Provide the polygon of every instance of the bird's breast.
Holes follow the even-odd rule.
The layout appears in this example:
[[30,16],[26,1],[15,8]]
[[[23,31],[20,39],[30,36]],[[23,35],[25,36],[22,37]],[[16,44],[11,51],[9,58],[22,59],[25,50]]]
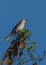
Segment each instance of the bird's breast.
[[24,28],[24,23],[21,23],[18,27],[18,28],[16,29],[21,30]]

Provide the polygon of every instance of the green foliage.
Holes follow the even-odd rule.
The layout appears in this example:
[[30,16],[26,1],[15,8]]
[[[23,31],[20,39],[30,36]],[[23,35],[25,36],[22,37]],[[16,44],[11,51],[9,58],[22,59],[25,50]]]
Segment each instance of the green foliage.
[[30,42],[31,46],[30,44],[30,47],[27,48],[28,53],[32,61],[33,59],[34,61],[35,57],[32,52],[35,48],[36,47],[36,43],[34,42]]
[[31,46],[27,48],[28,52],[32,52],[35,48],[36,46],[35,42],[31,42],[32,45]]
[[35,57],[31,52],[29,55],[32,61],[33,59],[34,61]]
[[20,30],[22,31],[18,31],[17,36],[24,36],[25,38],[29,38],[30,34],[31,33],[27,30]]

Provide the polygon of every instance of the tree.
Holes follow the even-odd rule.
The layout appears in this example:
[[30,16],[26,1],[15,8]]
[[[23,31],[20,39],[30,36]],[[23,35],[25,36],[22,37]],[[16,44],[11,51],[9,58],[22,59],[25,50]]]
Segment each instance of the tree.
[[[20,30],[22,31],[18,31],[15,36],[14,40],[12,40],[12,41],[9,48],[7,49],[4,55],[2,61],[1,59],[0,65],[6,65],[4,64],[9,65],[13,65],[14,61],[15,62],[18,61],[16,65],[24,65],[26,63],[27,65],[27,62],[32,61],[30,60],[35,61],[33,64],[33,65],[37,65],[37,61],[40,62],[44,59],[46,51],[45,53],[45,50],[42,58],[40,57],[36,58],[33,54],[33,53],[35,50],[36,46],[36,42],[32,41],[32,43],[29,39],[31,35],[29,31],[30,30]],[[26,58],[28,59],[24,58],[24,51],[27,55],[28,57],[29,55],[30,59]],[[30,41],[30,42],[29,43],[29,41]],[[19,56],[19,57],[18,58],[18,56]],[[26,57],[26,56],[25,55],[25,57]],[[15,60],[16,60],[16,61],[15,61]]]

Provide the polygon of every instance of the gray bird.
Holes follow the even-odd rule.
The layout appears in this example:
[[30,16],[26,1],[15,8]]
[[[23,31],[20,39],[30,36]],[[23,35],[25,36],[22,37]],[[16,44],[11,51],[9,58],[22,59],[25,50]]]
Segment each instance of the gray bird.
[[11,36],[16,34],[18,31],[23,30],[25,23],[27,20],[28,19],[21,19],[19,23],[15,26],[8,36],[4,39],[4,41],[8,41],[11,37]]

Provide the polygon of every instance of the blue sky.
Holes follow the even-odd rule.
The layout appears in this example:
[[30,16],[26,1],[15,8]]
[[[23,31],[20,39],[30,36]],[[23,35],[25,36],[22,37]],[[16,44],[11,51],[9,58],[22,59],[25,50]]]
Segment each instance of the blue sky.
[[[12,41],[10,41],[6,43],[3,41],[5,37],[9,32],[10,34],[10,32],[14,26],[18,23],[20,19],[25,18],[29,19],[28,20],[28,21],[25,26],[26,29],[29,29],[32,34],[31,39],[32,40],[36,42],[37,44],[37,50],[36,48],[37,54],[38,52],[41,56],[44,50],[45,48],[46,50],[46,1],[44,0],[0,0],[0,61],[3,56],[7,48],[9,47],[10,43],[8,43]],[[39,65],[45,65],[46,64],[45,59],[46,61],[46,56],[42,63],[39,63]]]

